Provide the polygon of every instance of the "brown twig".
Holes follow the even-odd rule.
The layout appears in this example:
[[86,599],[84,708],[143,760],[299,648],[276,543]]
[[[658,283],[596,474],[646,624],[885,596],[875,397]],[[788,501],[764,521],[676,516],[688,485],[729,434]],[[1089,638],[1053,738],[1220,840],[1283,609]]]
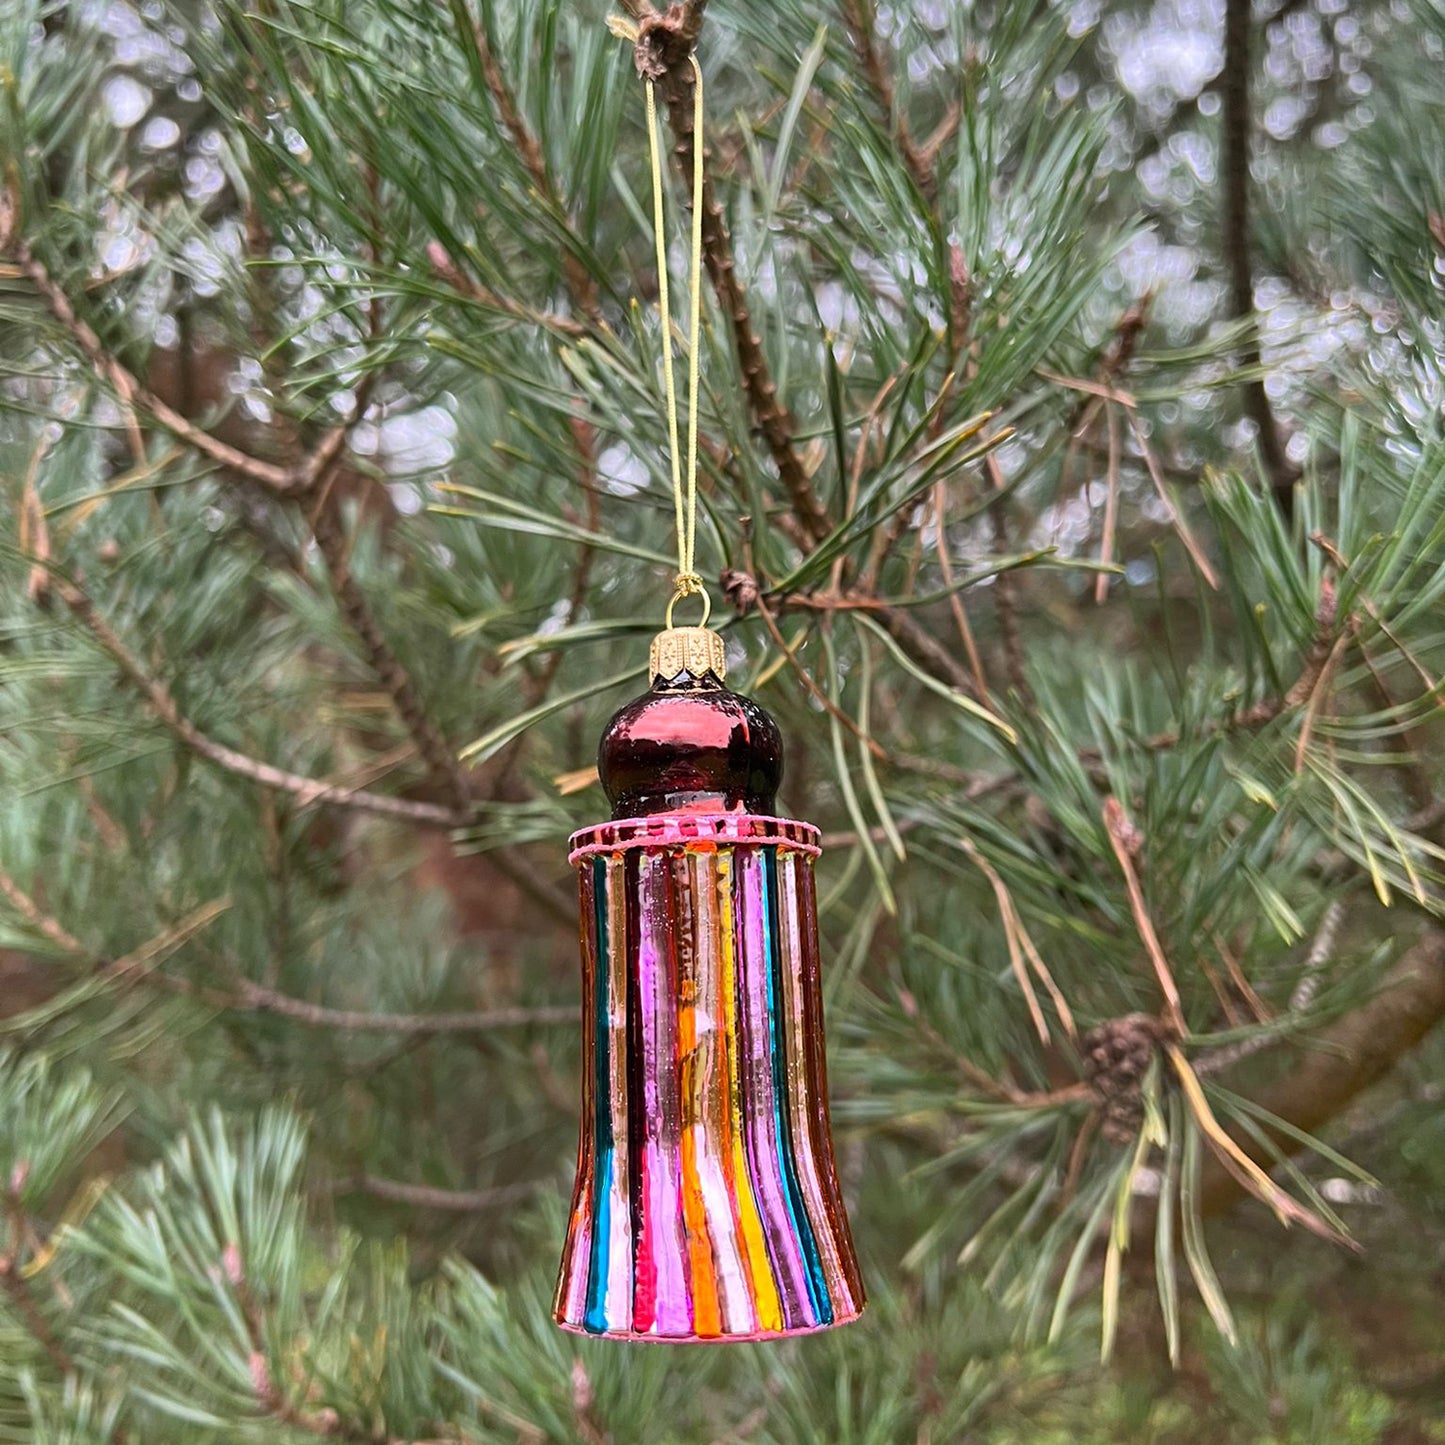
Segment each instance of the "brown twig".
[[[1229,275],[1231,314],[1238,319],[1256,321],[1252,259],[1253,244],[1250,196],[1252,45],[1252,0],[1226,0],[1222,94],[1221,162],[1223,238]],[[1289,516],[1292,506],[1292,492],[1299,473],[1287,459],[1262,377],[1244,383],[1245,411],[1257,429],[1260,454],[1281,509]],[[1244,369],[1257,371],[1262,357],[1257,334],[1252,334],[1242,349],[1241,362]]]
[[574,1006],[523,1007],[427,1014],[403,1014],[335,1009],[294,998],[243,979],[237,979],[234,996],[208,994],[207,1002],[217,1001],[228,1009],[276,1015],[309,1027],[356,1032],[385,1032],[417,1037],[464,1033],[481,1033],[503,1029],[575,1023],[580,1015]]
[[[1276,1081],[1254,1097],[1260,1108],[1301,1132],[1313,1133],[1336,1116],[1358,1095],[1382,1078],[1445,1019],[1445,930],[1434,928],[1404,954],[1384,978],[1379,989],[1368,1002],[1322,1029],[1293,1041],[1299,1057]],[[1242,1192],[1238,1180],[1221,1168],[1210,1168],[1201,1182],[1202,1207],[1206,1212],[1217,1213],[1232,1204]],[[1265,1133],[1280,1148],[1290,1153],[1299,1147],[1296,1140],[1263,1125]],[[1244,1140],[1245,1150],[1268,1166],[1274,1161],[1257,1141]]]
[[1217,575],[1200,545],[1168,493],[1160,467],[1135,411],[1130,408],[1127,413],[1134,436],[1159,499],[1166,509],[1172,526],[1201,576],[1212,589],[1218,590],[1220,585]]
[[1183,1037],[1186,1027],[1178,987],[1147,909],[1135,862],[1135,856],[1142,840],[1117,799],[1108,796],[1103,805],[1103,820],[1113,851],[1124,876],[1136,928],[1153,965],[1164,999],[1164,1020],[1175,1037]]
[[15,883],[8,873],[0,869],[0,891],[26,922],[65,953],[72,955],[85,952],[83,945],[53,917],[40,908],[38,904]]
[[1200,1132],[1209,1146],[1217,1163],[1238,1186],[1270,1207],[1282,1225],[1298,1223],[1330,1242],[1357,1249],[1361,1248],[1313,1211],[1300,1204],[1276,1184],[1259,1164],[1219,1123],[1208,1101],[1201,1080],[1176,1043],[1167,1043],[1166,1053],[1178,1079],[1187,1105]]
[[21,1265],[21,1257],[27,1233],[27,1223],[18,1192],[12,1185],[5,1192],[6,1213],[9,1221],[9,1236],[7,1248],[0,1255],[0,1286],[9,1297],[26,1328],[60,1375],[69,1377],[75,1373],[75,1362],[55,1334],[32,1292]]
[[862,729],[858,723],[832,701],[802,665],[796,659],[794,647],[789,647],[761,593],[758,593],[755,606],[770,635],[790,668],[803,684],[805,688],[824,708],[829,714],[846,727],[880,760],[887,760],[887,754],[880,744]]
[[1257,1021],[1263,1023],[1274,1018],[1274,1012],[1256,990],[1243,971],[1238,952],[1217,936],[1213,936],[1213,941],[1225,965],[1229,978],[1242,999],[1246,1002]]
[[370,666],[392,700],[397,713],[434,781],[444,790],[457,816],[469,814],[473,803],[469,781],[453,750],[427,713],[408,672],[388,642],[350,568],[350,545],[343,527],[337,500],[328,494],[320,495],[309,522],[345,620],[361,643]]
[[841,0],[841,7],[855,52],[864,76],[883,115],[884,128],[892,136],[908,173],[931,208],[936,196],[938,182],[930,161],[944,140],[930,138],[929,160],[913,137],[906,118],[898,108],[893,81],[878,48],[875,21],[871,0]]
[[[511,138],[518,155],[540,198],[561,218],[567,219],[566,209],[552,181],[541,145],[526,122],[481,21],[459,0],[454,8],[460,26],[465,18],[468,36],[473,46],[485,84],[503,126]],[[569,248],[563,251],[562,262],[565,278],[578,308],[591,324],[599,327],[602,323],[595,280],[575,252]]]
[[1094,1108],[1086,1115],[1072,1144],[1057,1205],[1057,1212],[1062,1213],[1074,1198],[1093,1139],[1101,1124],[1102,1116],[1100,1109]]
[[471,811],[344,787],[295,774],[248,756],[209,738],[184,716],[166,684],[150,676],[134,653],[124,644],[77,584],[52,569],[55,591],[106,652],[116,661],[125,677],[143,697],[157,717],[186,748],[228,772],[295,796],[302,807],[318,805],[336,806],[397,818],[422,826],[451,829],[465,826],[474,819]]
[[[1321,972],[1331,957],[1345,912],[1342,900],[1336,898],[1327,906],[1305,960],[1303,970],[1290,999],[1290,1012],[1296,1015],[1303,1014],[1312,1004],[1320,988]],[[1199,1055],[1193,1062],[1200,1077],[1220,1073],[1280,1042],[1281,1034],[1277,1032],[1263,1032]]]
[[418,1014],[387,1013],[336,1009],[299,999],[233,974],[228,989],[196,984],[189,979],[154,971],[154,962],[203,928],[229,906],[225,899],[203,906],[150,942],[114,961],[99,958],[16,884],[9,874],[0,869],[0,891],[30,926],[50,939],[68,955],[88,963],[95,978],[132,986],[141,983],[194,998],[208,1006],[229,1011],[276,1015],[309,1027],[355,1032],[386,1032],[412,1037],[481,1033],[504,1029],[576,1023],[577,1007],[564,1005]]
[[[1363,612],[1395,649],[1403,660],[1415,673],[1425,694],[1433,696],[1441,690],[1441,680],[1434,678],[1404,641],[1398,635],[1373,602],[1361,592],[1355,600]],[[1319,530],[1310,535],[1310,542],[1329,558],[1337,573],[1342,577],[1349,572],[1352,564],[1333,540]]]
[[942,117],[935,128],[919,145],[919,157],[923,164],[931,171],[936,164],[937,158],[943,147],[957,132],[963,109],[957,100],[950,100]]
[[949,604],[974,680],[974,685],[979,699],[988,698],[988,686],[977,644],[962,599],[956,586],[946,535],[947,491],[945,482],[941,480],[936,483],[934,496],[935,514],[936,551],[941,574],[949,595]]
[[362,1194],[411,1207],[463,1213],[481,1212],[520,1202],[552,1186],[551,1180],[537,1180],[479,1190],[457,1191],[385,1179],[363,1173],[329,1184],[328,1192],[335,1194]]
[[226,1246],[220,1266],[235,1296],[245,1327],[249,1349],[249,1367],[252,1389],[258,1408],[277,1422],[319,1437],[348,1440],[360,1445],[401,1445],[385,1434],[379,1437],[372,1429],[346,1421],[333,1408],[309,1409],[291,1401],[276,1381],[272,1368],[263,1312],[244,1272],[244,1264],[238,1245],[233,1241]]
[[347,431],[345,424],[332,428],[300,465],[284,467],[241,451],[199,427],[142,384],[103,344],[94,329],[77,314],[69,299],[22,237],[14,235],[15,205],[8,192],[0,188],[0,252],[13,255],[23,273],[39,293],[51,313],[98,374],[111,385],[124,405],[136,407],[207,459],[274,492],[282,494],[305,490],[332,464],[344,445]]
[[573,340],[581,339],[591,334],[591,327],[552,312],[539,311],[519,301],[487,288],[462,271],[440,243],[433,241],[426,246],[426,254],[434,274],[460,296],[476,303],[480,306]]
[[798,521],[808,536],[819,541],[831,532],[831,523],[795,448],[796,423],[780,399],[737,270],[731,240],[707,160],[709,154],[705,138],[694,134],[693,91],[695,78],[688,59],[700,30],[705,5],[695,3],[672,7],[664,16],[642,11],[642,32],[637,44],[638,66],[660,83],[674,137],[674,155],[684,176],[692,177],[695,146],[703,145],[702,239],[705,264],[721,308],[728,321],[749,405]]
[[1011,965],[1027,1002],[1030,1014],[1041,1041],[1046,1044],[1050,1041],[1049,1032],[1029,977],[1028,964],[1032,967],[1049,994],[1066,1032],[1072,1038],[1077,1032],[1072,1013],[1021,920],[1009,890],[1001,875],[967,837],[958,839],[959,846],[986,877],[994,891],[1004,929]]
[[975,686],[973,675],[937,639],[932,633],[913,618],[906,609],[886,605],[877,612],[879,622],[909,657],[933,675],[966,695],[972,695]]

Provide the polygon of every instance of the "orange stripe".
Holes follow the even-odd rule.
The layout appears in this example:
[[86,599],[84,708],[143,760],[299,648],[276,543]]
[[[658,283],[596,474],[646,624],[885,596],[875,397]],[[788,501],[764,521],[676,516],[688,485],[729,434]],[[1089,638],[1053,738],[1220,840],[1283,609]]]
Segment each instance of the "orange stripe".
[[[681,1102],[684,1116],[681,1137],[682,1203],[691,1271],[694,1331],[699,1335],[720,1335],[722,1322],[693,1129],[704,1126],[706,1106],[705,1073],[699,1056],[696,1018],[697,978],[696,912],[691,899],[690,879],[675,891],[679,906],[675,919],[675,942],[678,949],[678,1046],[681,1065]],[[686,868],[685,855],[679,855],[679,862]],[[680,916],[687,907],[688,918]]]
[[717,894],[719,902],[719,940],[721,955],[721,985],[724,1025],[719,1037],[727,1054],[728,1100],[724,1125],[731,1153],[731,1195],[747,1261],[758,1318],[758,1328],[765,1331],[783,1329],[781,1303],[767,1250],[763,1227],[748,1173],[740,1124],[743,1110],[738,1041],[732,849],[717,850]]

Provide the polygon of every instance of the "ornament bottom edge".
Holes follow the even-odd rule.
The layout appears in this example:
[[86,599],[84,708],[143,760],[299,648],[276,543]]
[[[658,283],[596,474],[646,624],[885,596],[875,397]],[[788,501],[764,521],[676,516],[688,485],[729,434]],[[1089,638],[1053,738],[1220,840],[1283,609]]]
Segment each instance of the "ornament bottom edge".
[[582,1338],[623,1343],[666,1345],[714,1345],[763,1343],[820,1334],[855,1323],[866,1313],[866,1304],[850,1314],[835,1318],[830,1322],[796,1327],[738,1333],[668,1335],[619,1329],[592,1331],[579,1324],[554,1316],[554,1323],[565,1332]]

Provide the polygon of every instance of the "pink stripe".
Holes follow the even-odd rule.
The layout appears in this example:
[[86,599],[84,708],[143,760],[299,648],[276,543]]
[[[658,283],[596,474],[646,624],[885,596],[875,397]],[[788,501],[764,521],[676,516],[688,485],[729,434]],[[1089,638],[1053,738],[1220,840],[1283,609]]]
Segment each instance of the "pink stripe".
[[634,1328],[645,1332],[655,1326],[659,1334],[689,1333],[693,1325],[678,1186],[681,1174],[680,1111],[676,1031],[677,985],[672,946],[672,924],[669,896],[670,863],[664,853],[641,858],[638,876],[639,938],[638,968],[644,1061],[645,1144],[643,1154],[642,1238],[638,1241],[638,1282],[634,1308]]
[[633,1291],[631,1210],[628,1187],[629,1169],[626,990],[627,962],[626,892],[622,859],[618,858],[607,862],[608,957],[598,963],[607,970],[611,1126],[613,1147],[612,1167],[606,1185],[609,1196],[608,1266],[605,1311],[609,1329],[630,1329]]
[[[709,1223],[709,1244],[714,1264],[714,1281],[722,1323],[729,1337],[739,1330],[753,1330],[758,1322],[744,1255],[729,1154],[733,1129],[740,1126],[731,1113],[728,1050],[735,1045],[727,1027],[726,1004],[721,992],[727,950],[733,946],[725,935],[730,919],[731,898],[726,882],[725,855],[692,854],[683,859],[696,910],[696,999],[695,1024],[698,1051],[703,1070],[702,1115],[695,1122],[699,1185]],[[726,1121],[719,1133],[713,1129],[719,1117]]]
[[810,1311],[801,1245],[790,1225],[777,1141],[771,1030],[767,1002],[769,961],[766,942],[762,871],[763,865],[758,850],[748,848],[735,851],[735,893],[739,943],[739,1010],[741,1018],[744,1108],[748,1165],[763,1219],[765,1234],[787,1328],[816,1324]]

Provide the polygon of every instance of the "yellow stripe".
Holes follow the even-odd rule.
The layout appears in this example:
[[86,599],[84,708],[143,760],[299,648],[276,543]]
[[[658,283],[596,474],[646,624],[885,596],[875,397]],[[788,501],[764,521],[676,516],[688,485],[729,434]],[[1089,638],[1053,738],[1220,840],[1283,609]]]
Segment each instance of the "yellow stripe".
[[[705,1125],[706,1088],[697,1032],[697,972],[699,953],[695,940],[688,940],[685,946],[691,957],[685,970],[679,966],[678,1044],[681,1063],[681,1101],[684,1124],[681,1136],[682,1203],[689,1256],[694,1331],[701,1336],[717,1336],[723,1329],[698,1161],[694,1128]],[[689,909],[688,928],[696,927],[696,917]],[[685,920],[678,918],[675,925],[681,930]],[[691,886],[678,890],[685,898]]]
[[746,1163],[741,1128],[743,1113],[736,994],[736,970],[731,849],[719,849],[717,856],[720,943],[724,1025],[722,1036],[726,1047],[729,1090],[728,1131],[731,1139],[734,1197],[761,1331],[783,1329],[781,1304]]

